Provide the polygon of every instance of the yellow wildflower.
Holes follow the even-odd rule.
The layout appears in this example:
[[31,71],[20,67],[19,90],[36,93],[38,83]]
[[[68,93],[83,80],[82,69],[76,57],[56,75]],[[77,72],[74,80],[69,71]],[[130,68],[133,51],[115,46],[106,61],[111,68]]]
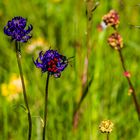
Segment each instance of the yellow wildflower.
[[57,3],[61,2],[63,0],[52,0],[52,2]]
[[111,133],[113,128],[113,124],[114,125],[110,120],[104,120],[104,122],[103,120],[99,126],[99,130],[103,133]]
[[4,83],[1,85],[1,91],[3,96],[5,96],[8,101],[11,101],[18,98],[19,97],[19,93],[23,92],[22,91],[22,86],[21,82],[20,77],[15,74],[12,74],[12,75],[8,84]]

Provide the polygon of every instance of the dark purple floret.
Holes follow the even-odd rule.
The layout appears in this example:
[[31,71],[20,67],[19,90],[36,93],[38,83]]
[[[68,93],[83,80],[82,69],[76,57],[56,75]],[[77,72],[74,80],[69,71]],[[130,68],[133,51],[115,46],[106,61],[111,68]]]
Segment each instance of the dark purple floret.
[[9,36],[11,36],[12,40],[18,41],[21,42],[27,42],[32,36],[31,37],[30,33],[33,28],[32,24],[31,26],[30,24],[26,30],[26,25],[27,21],[26,19],[19,16],[16,16],[18,17],[14,17],[10,22],[9,20],[7,24],[4,28],[4,33]]
[[54,77],[59,77],[61,76],[61,72],[66,68],[68,64],[68,60],[67,60],[66,56],[64,56],[60,54],[55,50],[51,50],[51,49],[49,50],[44,53],[41,51],[39,54],[39,56],[34,63],[36,66],[36,67],[41,68],[41,69],[43,73],[47,71],[48,71],[50,75],[54,75]]

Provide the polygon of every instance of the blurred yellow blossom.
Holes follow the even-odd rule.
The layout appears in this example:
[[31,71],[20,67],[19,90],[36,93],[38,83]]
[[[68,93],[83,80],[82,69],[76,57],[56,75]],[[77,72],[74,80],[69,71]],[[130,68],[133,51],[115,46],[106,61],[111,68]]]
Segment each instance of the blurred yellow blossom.
[[113,128],[113,123],[109,120],[105,120],[101,122],[99,126],[99,130],[103,133],[111,133]]
[[34,52],[36,50],[44,49],[45,50],[49,48],[49,44],[48,43],[44,38],[40,37],[38,38],[37,38],[33,40],[32,40],[31,44],[28,45],[26,50],[28,54],[29,52],[30,54]]
[[22,86],[21,82],[20,77],[15,74],[12,74],[11,76],[8,84],[6,83],[1,84],[1,91],[3,96],[5,96],[8,101],[11,101],[19,98],[19,93],[23,92],[22,91]]
[[63,0],[52,0],[52,2],[57,3],[61,2]]

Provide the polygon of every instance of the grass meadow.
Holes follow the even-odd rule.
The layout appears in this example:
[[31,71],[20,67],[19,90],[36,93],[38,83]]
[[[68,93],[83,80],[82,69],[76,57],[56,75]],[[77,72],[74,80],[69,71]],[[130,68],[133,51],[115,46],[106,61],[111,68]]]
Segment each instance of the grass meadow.
[[[33,62],[33,58],[37,59],[39,51],[43,50],[45,51],[50,48],[55,50],[68,57],[73,57],[70,61],[65,71],[63,71],[60,78],[50,77],[48,101],[47,105],[48,111],[47,119],[46,136],[46,140],[106,140],[106,134],[101,133],[99,130],[99,125],[102,120],[111,120],[114,125],[113,130],[110,134],[110,140],[140,140],[140,125],[132,96],[129,92],[129,86],[123,72],[118,53],[108,45],[107,40],[108,36],[114,31],[111,27],[101,31],[97,28],[101,22],[102,18],[110,9],[114,9],[119,13],[120,19],[120,23],[118,29],[117,29],[123,38],[124,46],[122,50],[126,66],[131,75],[131,79],[135,89],[138,101],[140,104],[140,28],[140,0],[100,0],[97,8],[93,13],[89,41],[90,39],[90,47],[87,52],[87,25],[86,4],[86,0],[4,0],[0,0],[0,140],[27,140],[28,126],[27,112],[25,108],[21,86],[19,78],[19,72],[15,54],[14,43],[4,34],[3,29],[7,22],[15,16],[21,16],[27,18],[28,23],[33,24],[32,37],[27,43],[22,43],[21,47],[22,57],[22,64],[28,99],[32,117],[33,128],[32,133],[32,140],[42,140],[42,131],[43,119],[45,86],[47,74],[45,73],[42,74],[40,69],[37,69]],[[79,109],[78,122],[77,127],[73,129],[73,113],[83,93],[83,78],[86,67],[88,67],[87,75],[87,86],[86,95],[83,100]],[[88,54],[88,66],[85,63],[85,58]],[[98,1],[94,0],[94,4]],[[136,25],[133,27],[129,25]],[[90,85],[88,86],[89,81]]]

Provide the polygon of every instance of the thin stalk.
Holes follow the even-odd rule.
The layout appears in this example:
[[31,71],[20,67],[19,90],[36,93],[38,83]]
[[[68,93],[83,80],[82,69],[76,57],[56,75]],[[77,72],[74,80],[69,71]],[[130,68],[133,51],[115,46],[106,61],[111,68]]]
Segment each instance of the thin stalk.
[[78,124],[78,119],[77,121],[78,117],[77,119],[79,111],[79,110],[82,103],[86,96],[87,96],[88,92],[89,89],[91,85],[93,80],[93,76],[92,76],[89,82],[86,86],[80,99],[80,100],[77,105],[74,111],[73,118],[73,127],[76,128]]
[[92,16],[94,11],[95,11],[99,4],[99,2],[96,2],[95,4],[94,0],[86,0],[86,16],[87,20],[86,33],[86,54],[84,62],[84,70],[82,76],[82,95],[79,102],[78,102],[77,106],[74,111],[73,118],[73,127],[77,127],[75,126],[78,125],[78,119],[77,121],[78,116],[78,112],[83,101],[87,95],[88,93],[88,91],[93,79],[93,76],[89,82],[88,81],[88,74],[89,76],[88,72],[89,62],[89,57],[91,46],[91,42],[92,26]]
[[3,130],[4,138],[2,139],[6,139],[4,140],[8,139],[8,109],[7,102],[4,102],[3,109],[3,114],[4,112],[3,116],[4,115],[3,119],[4,125],[3,126]]
[[82,87],[84,88],[88,80],[88,70],[89,60],[89,56],[91,45],[91,39],[92,25],[92,17],[93,11],[92,11],[94,8],[94,4],[93,0],[86,0],[86,16],[87,20],[86,35],[86,54],[84,62],[84,69],[83,74],[82,78],[83,76],[82,83]]
[[85,98],[88,92],[88,88],[89,89],[91,85],[93,80],[93,76],[92,76],[89,82],[84,90],[79,102],[77,105],[77,107],[74,112],[75,115],[77,111],[78,113],[79,107],[80,109],[81,104]]
[[47,116],[47,108],[48,94],[48,90],[49,80],[50,74],[48,73],[47,77],[46,86],[45,99],[44,113],[44,120],[43,133],[43,140],[45,140],[46,124]]
[[25,85],[24,80],[22,69],[21,60],[20,44],[16,41],[15,43],[16,49],[16,54],[18,66],[20,74],[21,81],[23,90],[23,93],[25,105],[28,112],[28,121],[29,125],[28,136],[28,140],[31,140],[32,128],[32,122],[31,115],[28,103],[28,99],[27,98]]
[[109,140],[109,133],[107,133],[107,140]]
[[[130,79],[130,77],[126,76],[126,78],[130,87],[130,88],[132,91],[132,95],[135,106],[138,116],[139,121],[140,119],[140,107],[138,103],[138,102],[135,91],[134,87]],[[123,56],[120,48],[119,50],[118,50],[121,62],[124,72],[128,71],[127,70],[125,65]]]

